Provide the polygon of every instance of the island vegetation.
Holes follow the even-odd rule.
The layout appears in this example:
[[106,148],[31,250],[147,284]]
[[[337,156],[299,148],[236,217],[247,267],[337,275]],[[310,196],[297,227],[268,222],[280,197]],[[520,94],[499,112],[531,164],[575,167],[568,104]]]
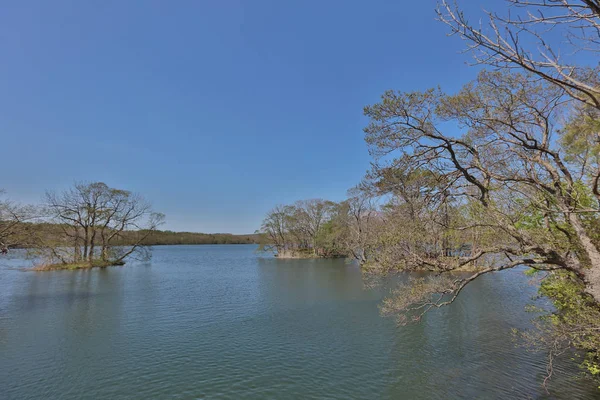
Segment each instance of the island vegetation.
[[[96,182],[87,184],[81,183],[60,193],[47,192],[43,209],[46,219],[60,229],[58,234],[47,237],[41,237],[35,249],[44,264],[37,266],[37,270],[70,269],[123,265],[127,258],[135,256],[144,258],[148,256],[145,251],[147,247],[143,243],[163,221],[164,215],[154,212],[148,202],[141,196],[128,191],[112,188],[103,183]],[[129,244],[123,242],[124,232],[128,233]]]
[[80,269],[124,265],[126,261],[131,259],[146,260],[151,257],[151,245],[197,244],[245,244],[258,242],[258,235],[209,234],[185,232],[162,231],[158,229],[164,220],[164,215],[153,210],[149,202],[140,195],[124,190],[112,188],[101,182],[77,183],[73,187],[61,192],[47,192],[41,205],[23,205],[4,199],[0,201],[0,248],[4,254],[11,248],[26,248],[31,256],[38,261],[34,269],[39,271],[63,269]]
[[[421,91],[386,91],[380,101],[363,109],[369,121],[364,137],[373,158],[371,169],[343,203],[311,200],[274,208],[265,218],[261,229],[266,243],[262,247],[284,255],[297,250],[322,256],[343,255],[357,259],[367,276],[381,276],[402,271],[429,270],[432,274],[411,279],[386,299],[381,307],[383,314],[396,317],[400,324],[418,321],[429,311],[452,303],[467,285],[484,275],[524,266],[540,280],[540,293],[553,301],[554,308],[542,312],[535,331],[518,333],[528,344],[548,351],[548,379],[552,376],[555,358],[573,346],[583,353],[582,367],[593,377],[600,378],[600,68],[596,60],[600,49],[600,1],[550,1],[506,0],[512,11],[504,15],[487,13],[487,25],[473,25],[455,2],[440,1],[437,16],[450,30],[451,34],[464,39],[481,70],[477,78],[453,94],[436,87]],[[595,60],[590,65],[578,62],[582,57],[564,57],[566,48]],[[473,271],[458,276],[452,273],[466,268]]]
[[348,256],[348,251],[354,248],[349,241],[353,239],[342,231],[347,228],[355,205],[348,201],[337,203],[320,199],[300,200],[292,205],[279,206],[270,211],[265,218],[261,228],[262,238],[259,249],[267,251],[272,251],[280,258],[286,258],[343,257]]

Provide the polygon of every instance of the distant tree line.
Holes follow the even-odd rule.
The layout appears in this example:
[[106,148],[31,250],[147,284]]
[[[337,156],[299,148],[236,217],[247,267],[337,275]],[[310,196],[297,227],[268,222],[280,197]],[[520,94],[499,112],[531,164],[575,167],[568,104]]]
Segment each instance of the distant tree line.
[[[213,244],[258,244],[260,239],[260,234],[199,233],[193,232],[181,232],[157,229],[150,232],[140,231],[134,230],[121,232],[118,237],[114,239],[113,244],[119,246],[129,246],[139,241],[142,246],[168,245],[190,245]],[[30,236],[35,238],[35,242],[23,240],[16,240],[6,248],[31,248],[36,246],[36,243],[55,241],[64,245],[68,244],[69,240],[62,233],[64,229],[60,224],[41,222],[24,222],[20,228]]]
[[[167,231],[155,230],[148,237],[143,240],[143,245],[189,245],[212,244],[259,244],[259,234],[240,234],[218,233],[210,234],[206,233],[184,232],[177,232],[166,230]],[[123,242],[131,242],[127,235],[124,235]]]

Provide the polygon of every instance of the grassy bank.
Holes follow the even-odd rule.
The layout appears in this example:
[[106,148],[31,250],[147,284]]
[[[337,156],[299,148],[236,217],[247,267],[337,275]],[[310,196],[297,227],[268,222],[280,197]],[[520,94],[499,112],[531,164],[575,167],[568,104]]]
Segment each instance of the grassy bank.
[[90,269],[92,268],[104,268],[114,266],[120,266],[125,265],[125,261],[111,261],[95,260],[91,262],[88,261],[75,263],[62,263],[42,264],[37,266],[32,269],[34,271],[45,271],[68,270]]
[[316,253],[311,249],[303,249],[299,250],[289,250],[281,251],[275,254],[275,257],[281,259],[315,259],[322,258],[326,259],[339,258],[344,258],[346,255],[330,254],[324,254]]

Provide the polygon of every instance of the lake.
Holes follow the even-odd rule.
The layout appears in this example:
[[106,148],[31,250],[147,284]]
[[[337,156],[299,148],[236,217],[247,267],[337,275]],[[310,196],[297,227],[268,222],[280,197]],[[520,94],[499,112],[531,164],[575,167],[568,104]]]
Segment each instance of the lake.
[[421,323],[399,328],[393,319],[380,317],[378,307],[388,288],[365,289],[359,267],[343,260],[280,260],[256,253],[254,245],[208,245],[200,246],[157,246],[151,262],[83,271],[27,272],[13,268],[28,264],[14,254],[0,259],[0,399],[443,399],[578,399],[599,398],[594,384],[570,377],[578,368],[568,363],[557,372],[547,394],[541,385],[545,372],[545,356],[517,348],[511,338],[511,328],[526,328],[533,315],[524,311],[537,291],[520,269],[486,276],[469,285],[453,305],[427,315]]

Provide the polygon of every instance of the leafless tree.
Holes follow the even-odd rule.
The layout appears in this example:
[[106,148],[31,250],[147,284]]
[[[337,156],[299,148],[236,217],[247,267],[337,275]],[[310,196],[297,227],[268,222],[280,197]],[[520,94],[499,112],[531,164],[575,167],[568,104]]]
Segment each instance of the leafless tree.
[[[473,54],[477,63],[502,68],[519,68],[562,88],[567,96],[600,110],[600,85],[597,58],[600,48],[600,2],[596,0],[505,0],[504,4],[510,6],[507,13],[486,12],[486,21],[476,25],[470,22],[466,15],[455,2],[444,0],[438,4],[437,11],[440,19],[450,28],[452,34],[458,35],[468,43],[468,48]],[[586,65],[573,57],[582,53],[591,58],[591,63]]]
[[[99,261],[104,265],[124,263],[125,258],[138,251],[148,236],[162,223],[164,216],[153,211],[149,203],[139,195],[123,190],[111,188],[102,182],[80,183],[60,193],[46,192],[46,207],[52,221],[59,226],[65,239],[56,241],[46,247],[53,258],[63,263],[83,263],[93,264]],[[71,251],[64,247],[64,241],[71,244]]]
[[260,231],[267,238],[260,243],[262,249],[275,252],[276,253],[280,253],[289,247],[289,235],[287,223],[288,213],[284,206],[277,206],[269,211],[263,220]]
[[348,233],[346,236],[345,246],[354,259],[363,265],[369,261],[374,255],[374,248],[376,245],[378,229],[381,221],[380,214],[377,210],[377,208],[373,194],[357,187],[348,192],[349,197],[346,201],[348,208],[348,218],[347,227]]

